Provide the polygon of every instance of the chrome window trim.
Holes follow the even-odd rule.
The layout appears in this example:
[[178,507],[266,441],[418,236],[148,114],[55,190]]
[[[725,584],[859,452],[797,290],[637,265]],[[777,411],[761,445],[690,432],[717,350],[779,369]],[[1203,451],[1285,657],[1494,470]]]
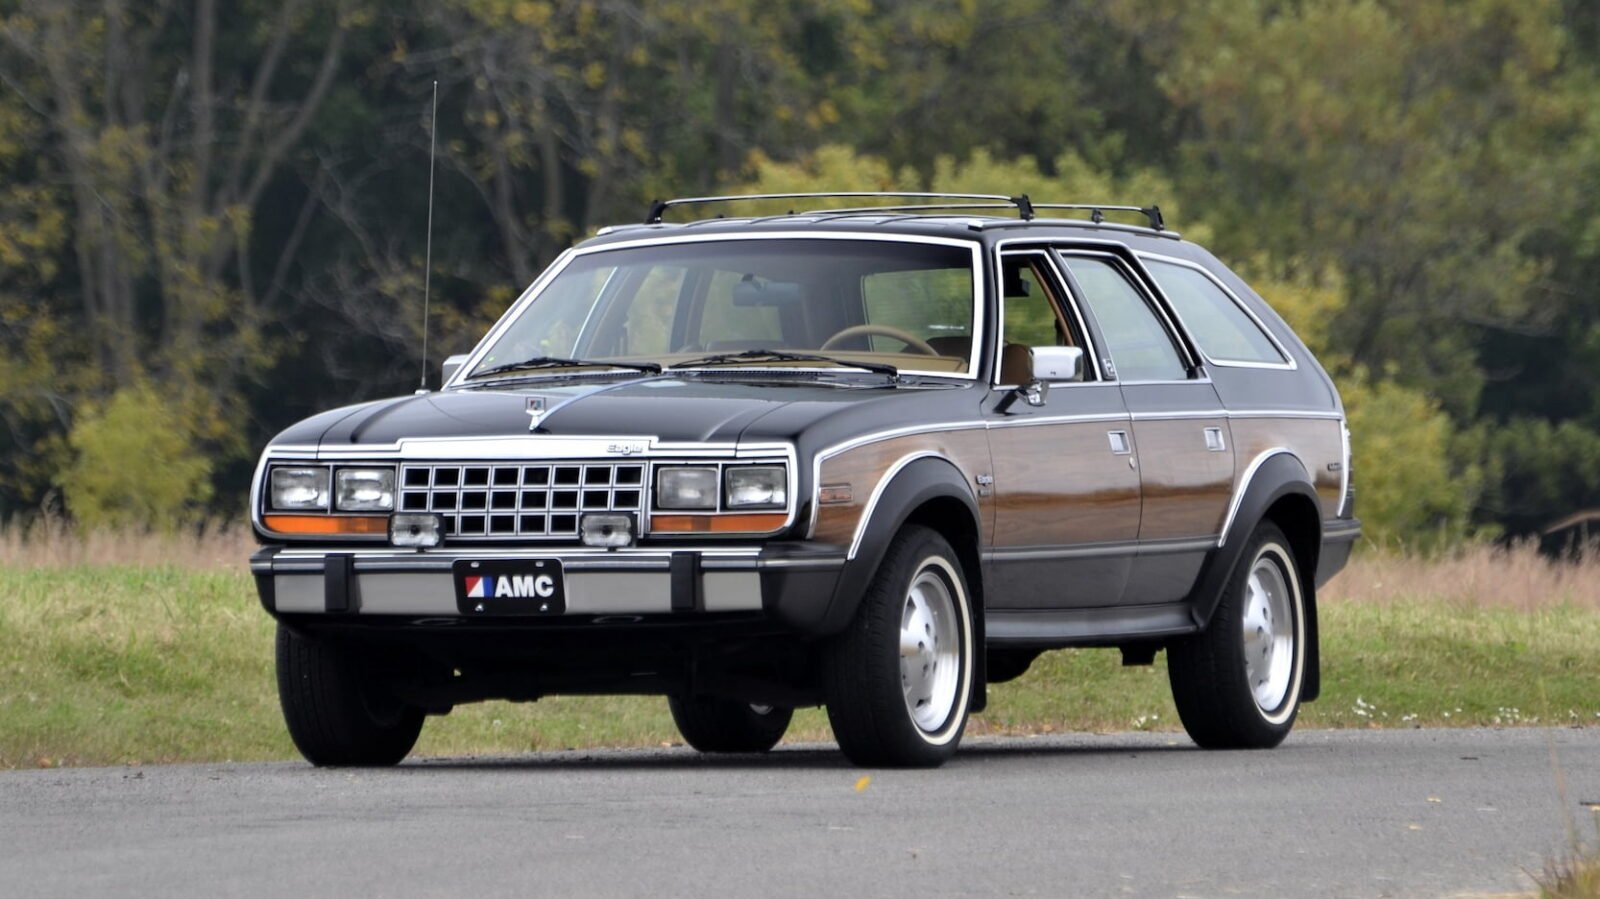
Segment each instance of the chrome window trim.
[[[1197,359],[1198,344],[1191,351],[1192,338],[1168,310],[1166,298],[1152,287],[1151,280],[1147,272],[1132,264],[1120,254],[1109,250],[1085,249],[1068,244],[1067,246],[1052,246],[1055,255],[1062,257],[1073,256],[1110,259],[1115,267],[1120,268],[1132,287],[1157,315],[1179,356],[1179,362],[1196,376],[1185,380],[1163,379],[1126,380],[1118,376],[1119,383],[1128,384],[1165,383],[1199,383],[1203,375],[1203,353]],[[1131,254],[1136,254],[1132,247],[1117,245]],[[1070,274],[1070,266],[1062,264]]]
[[1026,246],[1011,250],[1003,249],[1006,244],[1028,244],[1028,239],[999,240],[995,245],[996,260],[991,279],[996,299],[996,333],[992,343],[994,351],[990,385],[996,388],[1021,386],[1012,384],[1000,384],[999,379],[1002,366],[1002,355],[1005,343],[1004,328],[1006,305],[1001,273],[1004,257],[1011,256],[1038,255],[1042,257],[1055,275],[1071,316],[1083,338],[1089,357],[1084,370],[1093,372],[1095,380],[1050,382],[1052,387],[1100,386],[1119,383],[1114,379],[1107,379],[1101,366],[1098,350],[1067,279],[1048,244],[1040,244],[1036,239],[1032,248]]
[[1300,460],[1289,447],[1277,446],[1265,450],[1255,456],[1244,472],[1234,490],[1219,535],[1216,540],[1216,545],[1219,549],[1224,546],[1245,494],[1255,474],[1264,463],[1273,456],[1284,454]]
[[489,349],[538,297],[553,279],[578,258],[601,253],[640,247],[682,243],[705,243],[756,240],[844,240],[934,245],[961,248],[970,250],[973,277],[972,306],[973,322],[967,373],[901,369],[902,374],[949,378],[959,380],[979,380],[980,352],[985,336],[983,293],[984,249],[982,243],[975,239],[919,235],[874,233],[869,231],[785,231],[739,234],[719,233],[703,234],[677,233],[570,248],[563,253],[523,291],[472,350],[455,375],[442,389],[454,388],[468,383],[467,375],[475,369]]
[[[1133,251],[1136,258],[1181,266],[1197,271],[1222,291],[1256,326],[1286,361],[1282,363],[1274,363],[1213,358],[1189,332],[1196,349],[1208,364],[1232,368],[1263,369],[1293,371],[1299,369],[1295,357],[1252,309],[1232,290],[1203,265],[1184,259],[1146,251]],[[1165,305],[1171,306],[1159,281],[1146,266],[1145,275],[1157,291],[1161,293]],[[1172,306],[1174,315],[1182,320],[1181,314]]]

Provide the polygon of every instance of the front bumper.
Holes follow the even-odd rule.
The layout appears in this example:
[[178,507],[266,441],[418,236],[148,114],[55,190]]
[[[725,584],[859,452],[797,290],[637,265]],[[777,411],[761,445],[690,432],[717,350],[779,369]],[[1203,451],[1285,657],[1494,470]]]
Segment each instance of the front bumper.
[[251,567],[264,608],[275,616],[290,616],[301,622],[323,618],[343,624],[441,624],[467,620],[458,610],[452,566],[459,560],[558,559],[565,577],[566,614],[517,620],[517,625],[595,625],[760,616],[801,632],[820,619],[833,595],[845,557],[842,547],[773,543],[758,547],[644,548],[609,550],[562,547],[455,547],[416,551],[389,548],[267,547],[252,556]]

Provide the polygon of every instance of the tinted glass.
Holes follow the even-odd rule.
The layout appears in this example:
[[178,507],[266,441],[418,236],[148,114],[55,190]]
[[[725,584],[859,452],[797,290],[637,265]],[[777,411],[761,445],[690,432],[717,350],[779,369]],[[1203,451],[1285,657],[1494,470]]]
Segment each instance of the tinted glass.
[[1034,259],[1043,262],[1040,257],[1012,256],[1003,260],[1003,283],[1006,288],[1003,329],[1004,343],[1028,346],[1053,346],[1065,344],[1064,331],[1048,290],[1032,263]]
[[[970,275],[966,269],[941,268],[880,272],[867,275],[861,280],[865,322],[899,330],[923,340],[945,355],[967,356],[970,350],[972,286]],[[896,349],[904,346],[904,341],[881,333],[867,336],[870,347],[876,351]]]
[[1098,323],[1119,379],[1126,381],[1162,380],[1184,380],[1189,375],[1169,335],[1143,297],[1126,278],[1121,269],[1107,259],[1064,255],[1063,260],[1082,288],[1083,298]]
[[1158,283],[1194,341],[1207,356],[1215,360],[1281,364],[1286,361],[1271,340],[1234,300],[1206,275],[1190,267],[1147,259],[1146,264],[1151,275]]
[[[964,247],[890,241],[802,239],[687,242],[598,252],[579,256],[548,284],[497,339],[480,365],[484,367],[540,356],[629,361],[686,362],[711,353],[753,349],[824,350],[830,356],[887,362],[907,371],[967,372],[973,329],[972,251]],[[879,328],[838,337],[841,332],[865,325]],[[891,335],[899,333],[915,339],[921,347]]]

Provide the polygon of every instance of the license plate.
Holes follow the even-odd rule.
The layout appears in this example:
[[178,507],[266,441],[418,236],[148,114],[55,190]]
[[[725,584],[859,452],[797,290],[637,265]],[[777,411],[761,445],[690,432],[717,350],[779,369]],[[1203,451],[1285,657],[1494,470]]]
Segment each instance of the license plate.
[[468,616],[522,615],[527,616],[559,615],[564,613],[566,605],[563,570],[559,560],[530,560],[456,561],[452,567],[459,612]]

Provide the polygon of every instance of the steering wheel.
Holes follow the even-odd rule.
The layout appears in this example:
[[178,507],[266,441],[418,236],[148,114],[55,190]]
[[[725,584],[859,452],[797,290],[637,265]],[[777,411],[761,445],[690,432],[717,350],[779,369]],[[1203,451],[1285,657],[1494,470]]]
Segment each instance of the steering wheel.
[[886,325],[866,323],[848,327],[834,334],[825,341],[819,349],[824,350],[835,349],[838,345],[856,337],[874,335],[885,336],[905,343],[908,348],[920,354],[936,356],[941,354],[925,341],[906,331]]

